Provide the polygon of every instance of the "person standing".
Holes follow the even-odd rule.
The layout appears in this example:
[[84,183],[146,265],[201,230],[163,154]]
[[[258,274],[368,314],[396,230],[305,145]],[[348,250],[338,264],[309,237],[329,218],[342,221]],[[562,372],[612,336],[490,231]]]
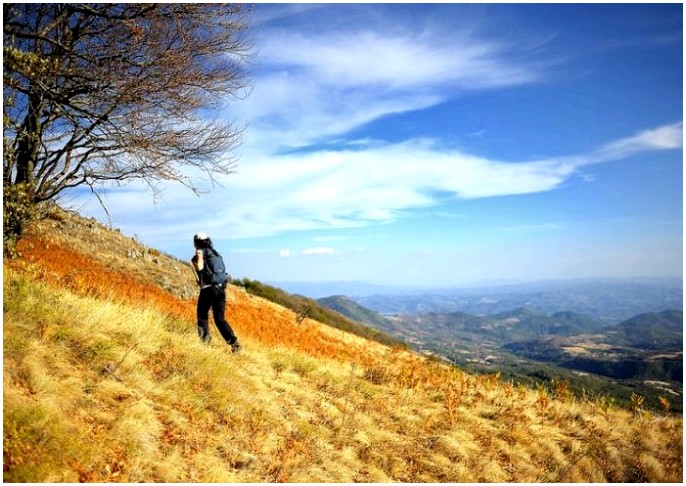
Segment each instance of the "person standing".
[[226,291],[228,278],[222,256],[213,248],[211,239],[205,233],[197,233],[193,238],[195,250],[195,254],[191,260],[200,290],[197,305],[197,325],[199,336],[205,343],[209,344],[211,340],[209,328],[209,310],[212,309],[214,322],[221,335],[234,353],[239,351],[241,346],[233,330],[225,318],[226,298]]

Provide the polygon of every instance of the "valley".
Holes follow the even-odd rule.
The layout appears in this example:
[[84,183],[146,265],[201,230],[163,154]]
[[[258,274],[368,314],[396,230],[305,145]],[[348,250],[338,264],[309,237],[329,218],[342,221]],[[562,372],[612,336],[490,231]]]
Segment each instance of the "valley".
[[643,395],[651,406],[659,408],[661,395],[679,399],[675,407],[680,410],[683,391],[683,316],[680,310],[644,313],[616,324],[608,325],[605,320],[576,312],[566,311],[549,314],[525,308],[489,315],[474,315],[463,312],[434,312],[386,315],[367,309],[345,297],[339,296],[318,300],[321,304],[400,339],[419,352],[433,356],[476,373],[499,373],[512,381],[537,386],[553,381],[566,383],[577,394],[607,395],[620,402],[628,402],[633,393]]

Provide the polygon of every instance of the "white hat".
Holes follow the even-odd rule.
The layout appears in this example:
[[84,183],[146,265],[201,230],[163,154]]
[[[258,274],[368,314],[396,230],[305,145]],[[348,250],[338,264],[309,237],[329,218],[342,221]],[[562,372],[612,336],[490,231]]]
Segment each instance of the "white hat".
[[205,233],[199,232],[200,233],[196,233],[194,237],[194,240],[207,240],[208,238],[208,237]]

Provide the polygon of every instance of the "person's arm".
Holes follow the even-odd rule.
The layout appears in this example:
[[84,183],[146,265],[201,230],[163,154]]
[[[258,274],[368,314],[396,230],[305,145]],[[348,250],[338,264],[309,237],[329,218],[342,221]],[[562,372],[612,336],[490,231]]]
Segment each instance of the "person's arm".
[[204,267],[204,263],[203,254],[202,250],[198,249],[196,252],[195,261],[196,267],[198,271],[202,271]]
[[202,285],[201,280],[201,276],[200,271],[204,268],[204,264],[203,255],[202,251],[198,249],[194,256],[191,260],[194,271],[195,280],[198,285]]

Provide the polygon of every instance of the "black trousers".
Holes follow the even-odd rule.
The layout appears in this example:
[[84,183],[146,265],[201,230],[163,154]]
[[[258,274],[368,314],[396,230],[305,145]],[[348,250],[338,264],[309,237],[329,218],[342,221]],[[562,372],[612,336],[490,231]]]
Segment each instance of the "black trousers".
[[237,342],[237,338],[228,322],[225,320],[226,296],[225,288],[212,286],[201,289],[197,305],[197,325],[200,338],[208,344],[211,339],[209,328],[209,310],[212,309],[214,321],[217,328],[227,344],[231,345]]

